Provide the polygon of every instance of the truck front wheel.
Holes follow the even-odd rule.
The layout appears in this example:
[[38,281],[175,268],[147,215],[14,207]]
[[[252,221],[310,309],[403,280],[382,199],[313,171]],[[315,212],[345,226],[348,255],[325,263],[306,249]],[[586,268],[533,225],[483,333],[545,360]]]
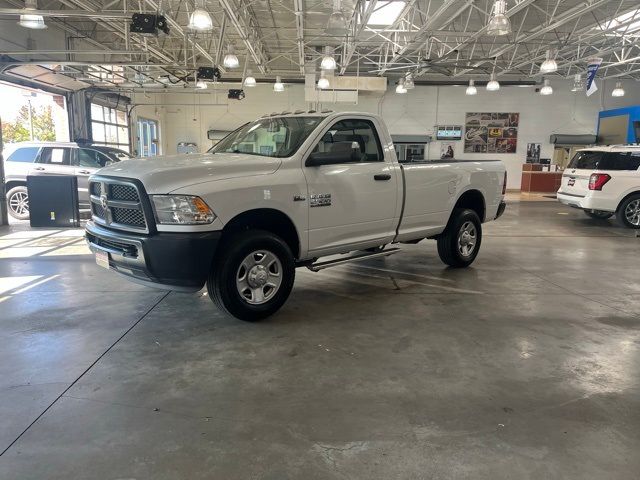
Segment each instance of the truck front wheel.
[[239,319],[247,321],[257,321],[269,316],[279,310],[289,296],[293,286],[295,277],[294,258],[288,245],[279,237],[266,231],[251,230],[238,233],[227,239],[220,247],[207,281],[207,287],[210,298],[221,310]]
[[444,232],[437,239],[438,252],[441,260],[449,266],[458,268],[467,267],[473,263],[479,251],[482,237],[482,231],[481,222],[476,212],[472,210],[459,208],[454,210],[448,225]]

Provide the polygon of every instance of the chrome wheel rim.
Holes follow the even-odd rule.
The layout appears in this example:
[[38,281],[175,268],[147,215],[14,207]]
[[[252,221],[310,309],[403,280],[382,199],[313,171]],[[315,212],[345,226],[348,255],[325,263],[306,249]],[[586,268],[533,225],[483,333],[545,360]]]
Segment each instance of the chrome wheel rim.
[[24,192],[15,192],[9,199],[9,206],[12,212],[18,215],[25,215],[29,213],[28,194]]
[[640,226],[640,199],[636,199],[631,202],[626,206],[625,211],[625,217],[627,221],[631,224],[635,226]]
[[472,255],[475,249],[477,242],[477,231],[475,225],[470,221],[466,221],[462,226],[459,231],[457,243],[459,252],[462,257],[468,257]]
[[236,276],[236,285],[239,295],[248,303],[254,305],[260,305],[265,303],[272,299],[278,291],[282,283],[282,264],[276,255],[267,250],[257,250],[246,256],[238,268]]

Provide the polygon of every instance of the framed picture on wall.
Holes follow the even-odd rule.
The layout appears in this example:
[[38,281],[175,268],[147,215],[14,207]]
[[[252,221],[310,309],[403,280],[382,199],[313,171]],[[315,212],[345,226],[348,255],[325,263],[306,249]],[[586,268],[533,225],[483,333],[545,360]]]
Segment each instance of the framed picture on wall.
[[540,159],[541,143],[528,143],[526,153],[526,163],[540,163]]
[[517,148],[517,143],[519,119],[519,113],[495,112],[472,112],[466,113],[465,120],[464,153],[515,153]]

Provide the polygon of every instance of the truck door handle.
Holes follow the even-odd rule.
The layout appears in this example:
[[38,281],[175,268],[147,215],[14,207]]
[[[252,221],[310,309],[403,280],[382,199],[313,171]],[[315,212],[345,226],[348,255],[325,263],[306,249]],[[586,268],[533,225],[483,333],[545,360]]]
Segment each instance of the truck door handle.
[[77,172],[80,174],[87,175],[88,175],[92,172],[85,170],[81,170]]
[[391,175],[389,174],[378,174],[374,175],[374,180],[379,181],[386,181],[391,179]]
[[43,171],[46,169],[43,167],[34,167],[34,170]]

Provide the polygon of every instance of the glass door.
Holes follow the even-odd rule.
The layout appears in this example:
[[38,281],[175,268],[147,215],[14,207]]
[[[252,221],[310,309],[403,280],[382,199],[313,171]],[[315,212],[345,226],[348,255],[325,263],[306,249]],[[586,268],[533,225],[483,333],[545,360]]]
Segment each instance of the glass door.
[[138,156],[144,157],[155,156],[159,154],[158,124],[157,121],[141,118],[137,118],[137,124]]

